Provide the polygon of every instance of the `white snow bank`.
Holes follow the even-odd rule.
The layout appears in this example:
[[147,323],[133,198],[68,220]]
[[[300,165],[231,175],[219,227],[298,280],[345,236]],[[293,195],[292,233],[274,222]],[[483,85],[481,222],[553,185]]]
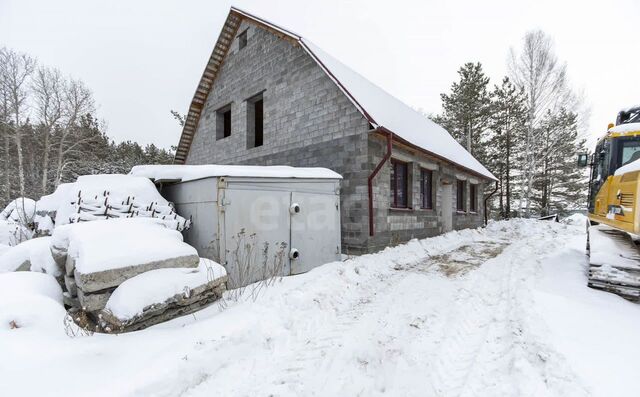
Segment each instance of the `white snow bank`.
[[609,133],[619,133],[621,134],[635,132],[640,132],[640,123],[629,123],[625,124],[621,124],[613,127],[608,130]]
[[0,332],[8,330],[12,331],[33,327],[44,328],[47,332],[52,329],[60,329],[65,312],[62,303],[62,290],[54,278],[46,274],[27,272],[19,272],[15,273],[0,273]]
[[36,233],[39,235],[51,235],[55,227],[52,218],[48,215],[41,215],[37,214],[34,219],[34,223],[36,226]]
[[13,247],[4,253],[0,255],[0,272],[11,272],[15,271],[26,262],[30,263],[29,269],[22,269],[49,274],[55,277],[61,275],[60,270],[55,263],[51,254],[50,245],[51,237],[40,237],[25,241]]
[[172,268],[158,269],[146,272],[127,280],[115,289],[105,308],[123,322],[143,312],[145,308],[151,305],[164,302],[168,299],[179,294],[187,294],[193,289],[225,276],[226,272],[222,266],[212,260],[201,258],[198,268],[193,269],[179,268]]
[[63,304],[62,292],[61,288],[55,279],[49,275],[33,272],[15,272],[13,273],[4,273],[0,274],[0,302],[13,298],[20,298],[26,296],[32,296],[36,295],[49,298],[60,304]]
[[11,248],[11,246],[5,244],[1,244],[0,242],[0,256]]
[[14,200],[8,204],[2,212],[0,212],[0,219],[2,219],[27,224],[31,222],[36,212],[36,202],[30,198],[22,197]]
[[161,220],[153,218],[123,218],[125,219],[103,220],[66,225],[55,229],[52,239],[52,245],[61,249],[68,247],[68,253],[75,261],[76,268],[80,273],[86,274],[156,261],[192,255],[197,255],[197,250],[183,242],[183,238],[180,232],[166,228]]
[[300,38],[301,43],[328,71],[331,78],[337,80],[363,109],[378,125],[386,128],[404,140],[425,150],[491,179],[496,180],[495,176],[466,150],[443,128],[420,113],[388,93],[304,38]]
[[222,176],[233,177],[254,177],[277,178],[298,178],[321,179],[342,179],[341,175],[327,168],[310,168],[283,166],[260,166],[238,165],[141,165],[132,167],[130,175],[149,178],[155,180],[170,180],[187,181],[211,177],[218,177]]
[[75,200],[74,191],[75,187],[75,183],[64,183],[59,185],[53,193],[42,197],[36,202],[36,208],[37,212],[41,213],[45,213],[52,214],[58,211],[58,210],[70,196]]
[[561,220],[561,222],[570,225],[585,226],[588,219],[586,215],[578,213],[571,215]]
[[31,238],[33,234],[31,230],[30,230],[19,222],[12,221],[0,220],[0,244],[4,245],[13,246],[18,244],[23,241]]
[[619,168],[615,171],[615,175],[617,176],[624,175],[622,174],[638,171],[640,171],[640,159],[639,159],[625,165]]

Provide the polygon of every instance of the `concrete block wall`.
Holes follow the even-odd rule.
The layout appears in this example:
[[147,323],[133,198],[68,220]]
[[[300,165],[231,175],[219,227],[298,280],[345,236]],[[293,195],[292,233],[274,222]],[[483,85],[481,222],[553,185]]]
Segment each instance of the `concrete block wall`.
[[[365,247],[352,247],[353,251],[371,252],[415,238],[425,238],[444,233],[442,218],[445,211],[452,212],[452,226],[454,230],[478,227],[482,225],[484,216],[482,203],[483,181],[455,168],[450,164],[418,152],[394,145],[392,158],[408,163],[408,172],[409,208],[405,209],[390,208],[390,181],[391,163],[387,162],[375,178],[374,185],[375,236],[368,239]],[[420,172],[421,167],[433,171],[433,209],[421,209]],[[368,142],[369,166],[373,169],[383,157],[386,152],[386,139],[378,135],[370,134]],[[466,181],[466,212],[456,212],[456,182],[459,178]],[[469,212],[469,183],[478,184],[477,213]],[[451,206],[444,208],[442,198],[443,184],[452,184]]]
[[[408,150],[394,148],[394,157],[409,163],[411,209],[390,209],[389,190],[390,166],[386,163],[374,181],[374,215],[376,235],[369,238],[367,179],[386,151],[385,139],[371,133],[369,124],[349,100],[302,48],[290,41],[280,38],[259,26],[244,21],[237,33],[247,32],[247,46],[241,49],[235,39],[207,100],[186,163],[191,164],[226,164],[287,165],[303,167],[327,167],[343,175],[341,189],[342,253],[357,254],[374,251],[415,238],[424,238],[442,233],[443,227],[441,219],[443,211],[453,211],[453,229],[481,226],[483,218],[481,204],[478,204],[479,214],[455,213],[455,178],[466,176],[445,163]],[[252,148],[247,145],[248,100],[261,93],[264,103],[264,146]],[[419,180],[420,166],[434,170],[434,208],[429,210],[419,208],[420,193]],[[231,107],[231,136],[221,139],[216,138],[219,109]],[[441,208],[441,185],[445,182],[453,183],[452,208]],[[483,190],[481,184],[478,189],[479,196]]]
[[[247,32],[247,46],[241,49],[235,39],[207,100],[186,163],[191,164],[210,164],[288,165],[302,167],[327,167],[339,173],[344,177],[341,187],[341,207],[343,247],[354,244],[362,247],[366,242],[366,236],[359,232],[360,224],[366,222],[367,144],[368,123],[358,110],[302,48],[254,24],[244,21],[237,33]],[[247,100],[261,92],[264,105],[264,143],[262,147],[247,148]],[[231,136],[216,140],[216,119],[219,109],[231,104]]]

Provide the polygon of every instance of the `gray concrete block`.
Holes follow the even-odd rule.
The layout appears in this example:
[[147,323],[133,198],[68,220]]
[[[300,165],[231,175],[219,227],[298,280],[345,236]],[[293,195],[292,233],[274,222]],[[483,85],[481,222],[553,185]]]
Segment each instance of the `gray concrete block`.
[[141,264],[86,274],[81,273],[76,269],[74,272],[75,280],[79,290],[86,292],[93,292],[115,287],[128,279],[145,272],[151,270],[163,268],[194,268],[198,266],[199,258],[197,255],[191,255],[180,257],[167,259]]
[[132,318],[124,320],[117,317],[108,310],[101,310],[101,319],[106,323],[105,327],[108,332],[126,332],[138,330],[188,314],[201,309],[221,298],[226,288],[227,277],[225,276],[202,285],[191,290],[189,294],[180,293],[162,302],[158,302],[146,307],[141,314]]
[[67,291],[69,292],[70,296],[74,297],[77,296],[77,286],[75,280],[73,276],[69,276],[65,274],[64,277],[64,284]]
[[77,289],[77,296],[80,306],[84,311],[91,312],[97,312],[101,310],[105,307],[108,300],[112,293],[113,289],[103,292],[94,293],[90,293],[86,292],[81,289]]

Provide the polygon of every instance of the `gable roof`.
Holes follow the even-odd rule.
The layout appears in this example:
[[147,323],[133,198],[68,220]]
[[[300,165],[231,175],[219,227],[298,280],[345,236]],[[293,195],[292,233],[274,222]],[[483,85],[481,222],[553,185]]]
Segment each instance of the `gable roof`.
[[216,75],[243,19],[249,20],[265,28],[280,37],[298,45],[308,53],[370,123],[380,130],[393,134],[395,140],[442,159],[472,173],[489,179],[496,180],[495,176],[489,171],[457,142],[445,129],[391,95],[330,55],[302,36],[239,9],[232,7],[191,104],[175,158],[175,163],[184,163],[196,129],[201,112]]

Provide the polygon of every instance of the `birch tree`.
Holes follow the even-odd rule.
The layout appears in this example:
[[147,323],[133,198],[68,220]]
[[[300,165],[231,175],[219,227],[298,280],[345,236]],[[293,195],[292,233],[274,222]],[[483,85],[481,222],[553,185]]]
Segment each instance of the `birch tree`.
[[42,129],[42,145],[40,195],[46,194],[49,182],[49,176],[51,144],[53,137],[54,129],[58,128],[59,124],[63,117],[63,100],[65,93],[64,91],[66,83],[60,72],[56,69],[41,67],[35,73],[33,84],[33,91],[35,106],[35,112]]
[[548,111],[555,113],[561,108],[574,109],[575,96],[568,85],[566,68],[566,64],[559,61],[556,55],[552,39],[543,32],[538,30],[529,32],[525,35],[522,49],[518,52],[511,49],[508,65],[511,78],[519,88],[523,89],[527,96],[527,106],[528,110],[526,130],[523,152],[524,162],[522,170],[520,202],[519,206],[524,216],[529,217],[533,193],[533,187],[540,160],[539,152],[541,137],[540,123],[543,117]]
[[0,84],[3,92],[6,97],[6,102],[9,113],[8,122],[6,120],[3,124],[8,131],[12,135],[15,146],[18,168],[19,190],[22,197],[25,193],[25,176],[24,157],[22,139],[22,132],[23,128],[28,121],[28,102],[27,104],[29,83],[36,66],[35,60],[27,55],[19,53],[9,49],[3,48],[0,52]]
[[62,181],[65,169],[71,164],[76,161],[73,155],[77,153],[86,144],[96,140],[95,134],[83,134],[83,129],[78,127],[81,118],[96,111],[93,97],[91,92],[80,80],[69,79],[64,90],[62,105],[62,121],[56,145],[55,165],[55,186],[57,187]]

